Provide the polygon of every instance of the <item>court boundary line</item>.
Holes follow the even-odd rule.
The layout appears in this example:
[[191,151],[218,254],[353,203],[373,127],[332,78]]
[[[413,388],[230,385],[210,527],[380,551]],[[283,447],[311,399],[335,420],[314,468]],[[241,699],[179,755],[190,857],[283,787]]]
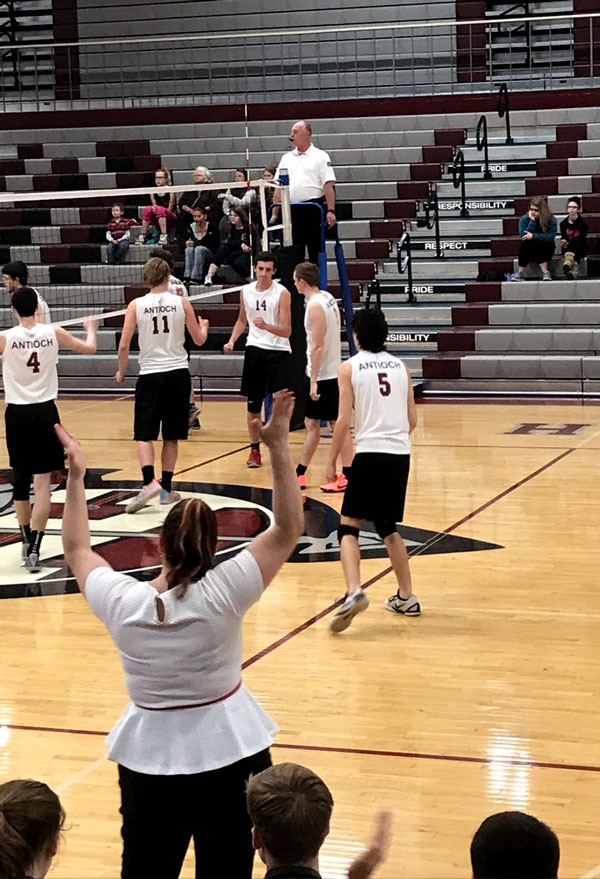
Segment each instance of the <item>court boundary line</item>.
[[[331,745],[320,745],[297,743],[274,742],[271,748],[282,749],[379,757],[463,763],[479,765],[502,765],[519,767],[581,772],[600,773],[600,765],[591,764],[561,763],[550,761],[528,760],[506,757],[489,757],[470,755],[402,750],[351,747]],[[108,735],[108,731],[30,725],[7,723],[3,727],[17,731],[46,732],[60,734],[83,735],[97,737],[104,737]],[[73,781],[88,774],[87,770],[94,771],[89,767],[109,758],[104,756],[75,775]]]
[[[575,451],[575,447],[564,450],[550,461],[533,471],[523,478],[507,488],[453,524],[443,531],[438,532],[415,550],[408,553],[410,558],[423,554],[424,551],[442,540],[462,525],[476,516],[526,483],[530,481]],[[313,625],[327,615],[338,606],[342,604],[344,597],[342,597],[276,640],[246,660],[242,665],[242,669],[244,670]],[[391,572],[393,568],[389,565],[360,586],[364,590]]]

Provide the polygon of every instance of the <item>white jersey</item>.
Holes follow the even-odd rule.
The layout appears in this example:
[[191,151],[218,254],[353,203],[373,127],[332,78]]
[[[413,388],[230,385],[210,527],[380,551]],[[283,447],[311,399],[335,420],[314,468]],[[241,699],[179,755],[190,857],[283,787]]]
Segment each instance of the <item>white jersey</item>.
[[3,377],[6,403],[28,405],[56,399],[58,392],[58,380],[57,369],[59,349],[54,326],[38,322],[29,328],[20,325],[5,331],[6,342],[3,358]]
[[187,355],[184,347],[185,333],[185,316],[182,298],[169,292],[162,293],[149,293],[135,300],[136,306],[139,347],[139,375],[188,369]]
[[49,308],[46,302],[36,289],[35,291],[38,299],[38,322],[50,324],[50,313]]
[[341,325],[339,308],[336,300],[329,292],[320,291],[307,302],[304,320],[304,324],[307,336],[307,375],[312,378],[311,369],[312,330],[311,325],[311,310],[316,307],[322,308],[324,312],[326,321],[326,329],[322,361],[317,381],[335,379],[341,362]]
[[183,283],[177,278],[173,276],[170,276],[169,283],[169,292],[175,295],[182,297],[188,298],[189,294],[187,289]]
[[257,282],[245,285],[242,290],[243,299],[249,328],[246,346],[252,346],[264,349],[291,352],[291,346],[288,338],[275,335],[267,330],[257,328],[254,324],[254,320],[260,316],[269,324],[279,325],[279,306],[281,294],[285,288],[279,283],[274,281],[266,291],[257,291]]
[[349,359],[352,369],[352,385],[354,397],[356,453],[410,454],[410,443],[408,412],[408,383],[410,379],[403,363],[400,359],[384,351],[377,353],[361,351]]

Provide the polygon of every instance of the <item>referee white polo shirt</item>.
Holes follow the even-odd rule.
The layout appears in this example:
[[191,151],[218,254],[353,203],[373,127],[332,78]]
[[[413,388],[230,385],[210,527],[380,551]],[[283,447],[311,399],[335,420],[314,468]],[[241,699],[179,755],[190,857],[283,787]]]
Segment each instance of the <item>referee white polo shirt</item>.
[[288,169],[290,180],[290,199],[292,203],[322,198],[324,184],[330,181],[335,182],[336,180],[329,153],[315,147],[312,143],[305,152],[300,152],[296,149],[284,154],[277,169],[275,177],[279,179],[281,168]]

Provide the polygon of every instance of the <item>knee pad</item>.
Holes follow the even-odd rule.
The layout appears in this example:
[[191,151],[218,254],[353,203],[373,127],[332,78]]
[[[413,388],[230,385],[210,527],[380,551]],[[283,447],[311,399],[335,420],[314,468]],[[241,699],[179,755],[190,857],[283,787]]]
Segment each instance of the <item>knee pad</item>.
[[397,531],[396,523],[390,520],[374,520],[374,526],[377,533],[382,540],[384,540],[389,536]]
[[342,541],[343,536],[348,535],[352,536],[358,540],[359,536],[359,529],[353,526],[342,524],[338,527],[337,535],[340,546]]
[[29,501],[32,475],[21,471],[13,471],[13,501]]
[[247,406],[247,410],[249,414],[256,415],[260,415],[262,408],[263,403],[262,399],[260,400],[252,400],[248,399]]

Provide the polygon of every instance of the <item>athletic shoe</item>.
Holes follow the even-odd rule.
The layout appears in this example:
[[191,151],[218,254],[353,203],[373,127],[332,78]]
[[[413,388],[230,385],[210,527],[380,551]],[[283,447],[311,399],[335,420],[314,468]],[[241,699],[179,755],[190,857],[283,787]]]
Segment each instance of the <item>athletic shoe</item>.
[[207,274],[204,280],[204,286],[211,286],[212,284],[212,276]]
[[22,543],[21,546],[21,552],[22,562],[23,566],[25,564],[29,554],[29,543]]
[[367,609],[369,605],[369,600],[362,590],[346,598],[341,606],[331,619],[329,627],[332,632],[340,632],[346,629],[357,614]]
[[129,503],[126,508],[126,512],[130,514],[134,513],[146,506],[151,500],[161,493],[161,487],[159,482],[155,479],[151,483],[144,485],[140,491]]
[[525,273],[520,271],[515,273],[510,277],[510,281],[512,282],[523,281],[525,280]]
[[421,612],[420,605],[415,595],[411,595],[408,599],[403,599],[396,593],[388,598],[384,604],[384,606],[387,610],[407,616],[419,616]]
[[163,246],[168,244],[168,235],[166,234],[161,234],[158,241],[158,244]]
[[303,490],[306,489],[306,475],[299,475],[297,476],[299,487],[299,488]]
[[261,455],[259,450],[252,449],[250,453],[246,463],[248,468],[256,468],[261,467],[262,463]]
[[39,553],[32,552],[27,555],[24,563],[25,569],[31,573],[35,573],[41,571],[41,566],[39,562]]
[[343,492],[347,488],[348,482],[347,478],[341,473],[336,479],[329,483],[320,486],[322,492],[336,493]]
[[550,271],[548,270],[544,270],[542,274],[542,280],[545,281],[552,281],[552,277]]
[[199,428],[199,423],[198,421],[199,411],[195,404],[190,404],[188,412],[188,427],[193,430],[194,426],[194,422],[198,422],[198,430]]
[[160,494],[160,505],[167,505],[175,503],[181,500],[181,496],[178,492],[173,490],[169,492],[163,489]]
[[198,431],[201,429],[201,425],[198,417],[196,417],[193,422],[193,423],[189,425],[189,429],[193,430]]

